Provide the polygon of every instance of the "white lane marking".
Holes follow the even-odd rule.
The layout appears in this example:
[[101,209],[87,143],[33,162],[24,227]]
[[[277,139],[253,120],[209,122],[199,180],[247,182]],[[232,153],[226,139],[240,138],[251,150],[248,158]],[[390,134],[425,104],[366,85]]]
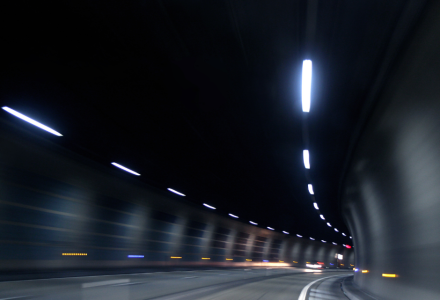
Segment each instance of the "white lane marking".
[[2,298],[0,298],[0,300],[7,300],[18,299],[30,297],[32,296],[15,296],[17,297]]
[[194,278],[198,278],[198,276],[191,276],[189,277],[185,277],[182,279],[189,279]]
[[120,279],[118,280],[111,280],[95,282],[88,283],[84,283],[82,284],[82,288],[88,288],[102,286],[118,284],[131,282],[130,281],[130,279]]
[[317,282],[331,277],[339,276],[341,275],[332,275],[334,276],[330,276],[318,279],[314,281],[313,281],[303,288],[298,299],[299,300],[306,300],[307,293],[309,289],[313,284]]

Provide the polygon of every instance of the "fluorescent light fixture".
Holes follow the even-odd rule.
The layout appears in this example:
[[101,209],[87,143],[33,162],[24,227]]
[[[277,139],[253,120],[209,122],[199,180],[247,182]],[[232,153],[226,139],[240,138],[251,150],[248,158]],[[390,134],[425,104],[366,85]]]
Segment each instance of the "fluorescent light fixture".
[[337,232],[338,232],[340,231],[336,228],[333,229]]
[[268,227],[267,228],[267,229],[272,230],[274,230],[274,228]]
[[314,238],[310,237],[310,240],[316,240]]
[[281,231],[285,234],[289,234],[289,232],[285,231]]
[[303,157],[304,165],[306,169],[310,169],[309,155],[309,151],[307,150],[303,150]]
[[313,204],[315,209],[318,210],[319,210],[319,207],[317,203],[315,201]]
[[343,247],[347,246],[344,244],[343,244],[342,243]]
[[210,209],[214,209],[215,211],[216,208],[212,206],[205,203],[203,203],[204,206],[210,208]]
[[234,218],[239,218],[239,217],[233,214],[229,213],[229,217],[230,216]]
[[322,220],[325,220],[324,216],[321,214],[320,217]]
[[123,166],[117,163],[113,162],[111,164],[125,171],[135,175],[138,176],[142,175],[138,173]]
[[57,136],[63,136],[60,133],[28,117],[6,106],[5,105],[2,109],[11,114],[29,123]]
[[326,241],[324,240],[320,240],[324,243],[326,243]]
[[144,255],[129,255],[126,257],[131,258],[144,258]]
[[302,238],[302,235],[296,234],[296,236]]
[[167,188],[167,190],[178,195],[182,196],[186,196],[186,195],[175,190],[170,188]]
[[308,184],[308,189],[310,194],[313,195],[314,195],[313,187],[312,184]]
[[384,277],[394,278],[399,277],[395,274],[389,274],[384,273],[383,272],[382,277]]
[[346,234],[344,233],[341,234],[344,236],[346,236]]
[[351,239],[352,239],[352,236],[348,237]]
[[327,226],[332,227],[330,223],[328,222],[327,221]]
[[362,273],[369,273],[369,270],[362,270]]
[[248,222],[253,225],[258,225],[258,223],[251,221]]
[[302,106],[303,112],[309,112],[310,110],[310,102],[312,74],[312,61],[310,60],[303,60],[302,77]]
[[332,243],[333,245],[337,245],[337,243],[333,242]]

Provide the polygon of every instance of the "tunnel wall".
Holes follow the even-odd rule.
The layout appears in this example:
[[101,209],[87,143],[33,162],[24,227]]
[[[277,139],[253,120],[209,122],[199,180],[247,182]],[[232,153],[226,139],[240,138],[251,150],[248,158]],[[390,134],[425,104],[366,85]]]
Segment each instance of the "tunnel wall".
[[[330,268],[336,252],[344,254],[346,267],[354,263],[354,252],[341,247],[288,236],[220,216],[202,206],[198,206],[168,192],[146,185],[131,175],[109,165],[105,166],[74,153],[50,140],[44,139],[8,121],[0,120],[0,270],[86,269],[160,266],[305,266],[306,261],[313,260],[324,261]],[[62,253],[87,253],[87,256],[63,256]],[[144,258],[128,258],[127,255],[144,255]],[[172,260],[171,256],[182,257]],[[262,263],[267,259],[271,263]]]
[[[356,249],[356,267],[360,269],[355,275],[355,285],[379,299],[440,299],[440,293],[440,174],[440,20],[438,16],[440,12],[439,2],[433,4],[392,73],[357,144],[344,185],[342,200],[343,213],[353,238]],[[397,277],[382,277],[384,273],[397,275]],[[361,273],[365,269],[369,273]]]

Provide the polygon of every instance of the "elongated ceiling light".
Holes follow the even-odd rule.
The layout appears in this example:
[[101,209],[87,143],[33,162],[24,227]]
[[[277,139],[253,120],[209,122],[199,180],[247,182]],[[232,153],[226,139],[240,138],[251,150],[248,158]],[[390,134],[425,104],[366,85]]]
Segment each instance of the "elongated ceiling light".
[[309,153],[309,151],[307,150],[303,150],[303,157],[304,165],[306,169],[310,169]]
[[214,209],[215,211],[216,208],[212,206],[205,203],[203,203],[204,206],[210,208],[210,209]]
[[248,222],[253,225],[258,225],[258,223],[251,221]]
[[296,234],[296,236],[302,238],[302,235]]
[[267,227],[267,229],[272,230],[273,230],[275,229],[271,227]]
[[285,234],[289,234],[289,232],[285,231],[281,231]]
[[111,164],[125,171],[135,175],[138,176],[142,175],[138,173],[121,165],[117,163],[113,162]]
[[186,196],[186,195],[175,190],[170,188],[167,188],[167,190],[178,195],[182,196]]
[[318,204],[315,202],[313,204],[315,209],[318,210],[319,210]]
[[31,124],[57,136],[61,136],[63,135],[54,130],[47,126],[40,123],[10,108],[6,106],[5,105],[2,109],[11,114]]
[[229,213],[229,217],[230,216],[234,218],[239,218],[239,217],[233,214]]
[[312,184],[308,184],[308,190],[311,195],[314,195],[313,187]]
[[309,112],[310,110],[311,89],[312,75],[312,61],[310,60],[304,60],[303,62],[302,75],[302,106],[303,112]]
[[320,217],[322,220],[325,220],[324,216],[321,214]]

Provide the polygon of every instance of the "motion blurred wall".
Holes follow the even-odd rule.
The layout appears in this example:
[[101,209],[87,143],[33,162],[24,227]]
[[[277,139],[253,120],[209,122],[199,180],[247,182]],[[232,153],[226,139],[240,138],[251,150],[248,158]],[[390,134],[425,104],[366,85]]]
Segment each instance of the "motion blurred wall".
[[[354,264],[354,252],[345,248],[293,237],[263,229],[217,215],[202,206],[198,207],[171,193],[147,186],[133,176],[110,166],[105,166],[89,160],[38,136],[8,121],[0,120],[0,270],[86,269],[93,268],[113,268],[159,266],[263,266],[262,260],[269,260],[271,265],[287,265],[304,266],[306,261],[313,260],[323,261],[328,266],[335,261],[335,253],[345,254],[345,265]],[[66,256],[61,253],[87,253],[87,256]],[[144,258],[128,258],[128,255],[144,255]],[[171,259],[172,255],[182,259]],[[211,259],[202,261],[202,257]]]
[[[342,202],[344,215],[354,239],[356,250],[356,267],[369,273],[355,273],[355,283],[361,288],[380,299],[440,299],[440,184],[440,18],[440,2],[433,2],[420,26],[399,61],[382,92],[378,102],[357,145],[345,183]],[[382,273],[397,274],[397,278],[383,277]]]

